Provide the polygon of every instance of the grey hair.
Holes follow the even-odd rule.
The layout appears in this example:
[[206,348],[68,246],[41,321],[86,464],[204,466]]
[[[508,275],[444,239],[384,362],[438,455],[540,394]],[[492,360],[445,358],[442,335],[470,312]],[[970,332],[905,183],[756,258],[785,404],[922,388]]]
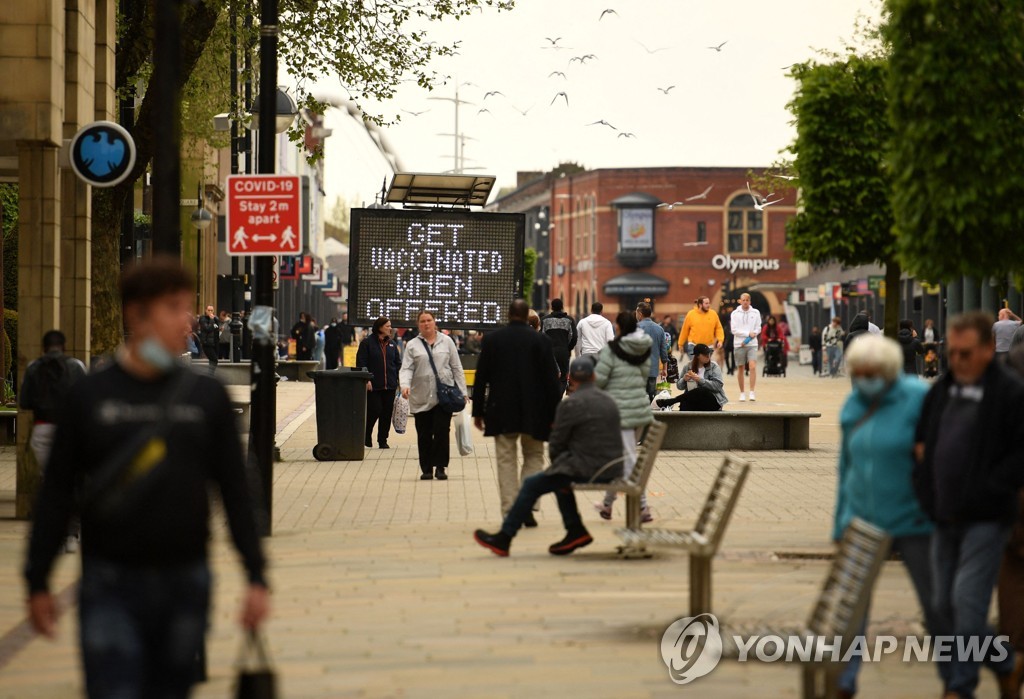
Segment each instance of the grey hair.
[[854,338],[845,354],[845,363],[850,374],[862,369],[876,369],[887,381],[895,381],[902,371],[904,359],[902,349],[896,341],[882,336],[867,334]]

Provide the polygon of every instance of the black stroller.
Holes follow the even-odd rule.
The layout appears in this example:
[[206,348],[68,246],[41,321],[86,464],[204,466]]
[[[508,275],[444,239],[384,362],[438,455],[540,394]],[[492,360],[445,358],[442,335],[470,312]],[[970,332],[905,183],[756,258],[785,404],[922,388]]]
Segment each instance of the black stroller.
[[764,361],[762,371],[762,376],[786,376],[784,357],[784,346],[782,340],[769,340],[765,346],[765,350]]

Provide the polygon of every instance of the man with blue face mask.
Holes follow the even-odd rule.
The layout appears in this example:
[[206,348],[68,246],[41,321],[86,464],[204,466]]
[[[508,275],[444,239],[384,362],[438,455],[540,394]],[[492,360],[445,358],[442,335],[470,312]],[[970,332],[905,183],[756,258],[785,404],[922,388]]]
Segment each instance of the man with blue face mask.
[[82,575],[79,593],[80,633],[86,690],[89,697],[187,697],[195,675],[195,661],[208,625],[211,582],[207,556],[210,484],[219,489],[235,545],[241,554],[249,583],[241,615],[243,625],[253,630],[264,620],[270,607],[262,557],[235,419],[226,390],[214,379],[178,365],[176,359],[185,348],[185,320],[195,283],[175,258],[140,263],[126,271],[121,286],[127,339],[111,366],[76,381],[64,402],[31,533],[25,572],[29,595],[28,612],[35,631],[53,638],[58,613],[47,582],[70,517],[77,511],[82,523]]

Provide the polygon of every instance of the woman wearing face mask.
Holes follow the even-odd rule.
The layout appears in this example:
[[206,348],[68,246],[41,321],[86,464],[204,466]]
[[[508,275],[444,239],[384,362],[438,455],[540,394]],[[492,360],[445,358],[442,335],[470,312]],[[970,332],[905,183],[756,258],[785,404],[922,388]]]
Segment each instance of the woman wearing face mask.
[[[893,539],[892,548],[900,553],[921,605],[928,634],[941,634],[946,626],[932,611],[929,553],[932,525],[919,504],[912,486],[914,436],[928,385],[917,378],[903,374],[903,353],[899,344],[888,338],[866,334],[846,350],[846,365],[854,386],[840,413],[842,437],[838,471],[838,487],[832,537],[837,542],[853,517],[858,517],[886,531]],[[839,683],[840,697],[854,697],[860,660],[856,657],[844,670]],[[940,675],[949,664],[939,663]],[[859,633],[865,633],[866,617]]]

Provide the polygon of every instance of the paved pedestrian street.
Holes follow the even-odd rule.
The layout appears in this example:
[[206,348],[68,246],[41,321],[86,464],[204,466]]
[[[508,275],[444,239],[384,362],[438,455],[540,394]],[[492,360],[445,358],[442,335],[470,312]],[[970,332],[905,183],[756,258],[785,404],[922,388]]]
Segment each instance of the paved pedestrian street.
[[[537,529],[525,529],[513,542],[511,558],[501,560],[472,542],[473,528],[497,529],[500,517],[492,444],[475,432],[475,455],[453,459],[448,482],[420,482],[413,433],[392,437],[390,450],[369,449],[363,462],[316,462],[311,456],[316,437],[311,384],[283,383],[279,386],[278,439],[284,461],[275,466],[274,535],[268,542],[275,610],[267,631],[284,698],[403,697],[798,697],[800,675],[795,665],[722,662],[712,673],[685,687],[673,684],[661,659],[659,639],[666,626],[689,611],[686,555],[666,549],[649,560],[618,560],[613,529],[622,525],[624,503],[618,501],[613,522],[601,521],[591,504],[596,494],[579,494],[581,512],[596,541],[565,559],[548,555],[546,547],[564,535],[554,498],[544,498]],[[811,451],[737,453],[754,464],[714,569],[714,609],[726,627],[796,629],[806,620],[826,572],[834,495],[838,407],[848,391],[848,381],[814,378],[806,367],[792,367],[788,378],[761,378],[755,404],[729,403],[728,410],[814,410],[823,414],[811,423]],[[0,697],[26,699],[80,696],[81,686],[72,609],[62,617],[58,641],[31,640],[26,632],[20,575],[27,524],[13,520],[14,453],[6,448],[0,458]],[[241,636],[235,621],[244,578],[219,518],[213,557],[218,580],[208,646],[210,679],[194,695],[202,699],[230,697]],[[722,457],[718,452],[662,452],[650,482],[649,497],[658,525],[691,527]],[[869,632],[920,633],[918,605],[901,564],[888,562],[875,591]],[[860,696],[874,698],[940,696],[934,668],[893,658],[864,665]],[[78,559],[66,555],[60,562],[53,583],[72,606]],[[986,675],[978,697],[996,697],[994,682]],[[727,377],[727,394],[737,397],[734,377]]]

